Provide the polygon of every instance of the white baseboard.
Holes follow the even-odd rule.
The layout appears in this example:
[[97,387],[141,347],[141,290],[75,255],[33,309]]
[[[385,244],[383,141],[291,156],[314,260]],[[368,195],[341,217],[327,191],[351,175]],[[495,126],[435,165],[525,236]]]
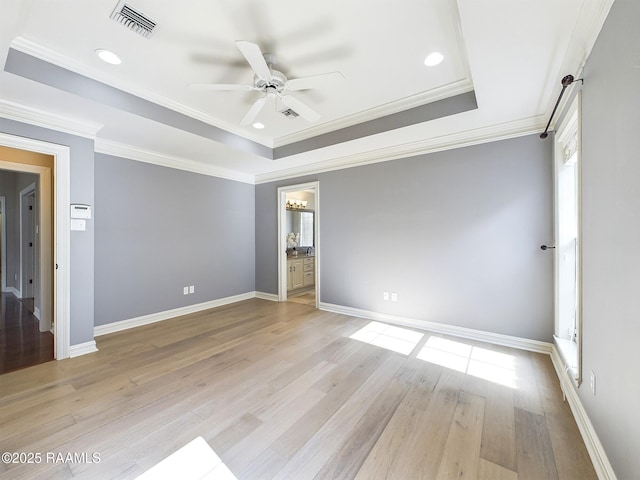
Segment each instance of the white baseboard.
[[97,352],[98,351],[95,340],[81,344],[75,345],[71,345],[69,349],[69,358],[72,358],[91,353]]
[[277,302],[279,301],[279,298],[277,294],[272,294],[261,292],[255,292],[255,297],[260,299],[272,301]]
[[33,314],[39,321],[41,318],[41,313],[39,308],[38,307],[34,307],[34,311]]
[[319,309],[323,310],[371,320],[380,321],[397,325],[474,340],[540,353],[550,354],[552,349],[552,344],[545,342],[500,334],[444,324],[408,318],[387,314],[320,302]]
[[17,289],[14,287],[7,287],[5,290],[6,293],[12,293],[15,297],[19,299],[23,297],[22,296],[21,291]]
[[603,447],[577,393],[575,385],[555,345],[550,343],[527,339],[460,327],[413,319],[321,302],[320,309],[332,312],[424,330],[526,350],[550,355],[562,389],[568,402],[599,479],[608,480],[618,480]]
[[[580,400],[573,382],[563,365],[563,361],[555,346],[550,343],[478,330],[403,317],[321,302],[319,307],[321,310],[378,321],[474,340],[550,355],[562,389],[566,397],[599,479],[618,480],[591,422]],[[278,295],[261,292],[249,292],[247,293],[143,316],[95,327],[94,336],[99,336],[169,319],[253,298],[258,298],[271,301],[278,301]],[[98,351],[95,341],[70,347],[70,358]]]
[[617,478],[604,449],[578,395],[573,379],[569,375],[567,367],[563,361],[560,354],[555,345],[552,348],[551,359],[559,379],[562,390],[569,405],[595,469],[599,479],[608,480],[616,480]]
[[103,335],[162,321],[181,316],[199,312],[205,310],[257,297],[257,292],[248,292],[248,293],[237,295],[202,303],[151,314],[94,327],[94,337]]

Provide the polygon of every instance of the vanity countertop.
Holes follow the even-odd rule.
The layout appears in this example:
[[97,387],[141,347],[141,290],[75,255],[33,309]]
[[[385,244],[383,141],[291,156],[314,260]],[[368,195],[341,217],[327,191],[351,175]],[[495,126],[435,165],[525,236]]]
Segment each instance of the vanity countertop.
[[315,257],[315,253],[310,253],[312,254],[305,254],[291,255],[287,255],[287,259],[305,258],[314,257]]

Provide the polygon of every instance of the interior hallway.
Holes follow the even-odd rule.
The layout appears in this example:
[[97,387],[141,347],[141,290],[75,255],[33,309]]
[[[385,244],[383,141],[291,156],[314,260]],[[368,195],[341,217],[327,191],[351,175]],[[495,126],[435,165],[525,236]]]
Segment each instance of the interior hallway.
[[10,293],[2,293],[0,303],[0,374],[39,364],[53,360],[54,356],[54,349],[53,336],[51,332],[40,332],[38,319],[32,313],[20,300]]

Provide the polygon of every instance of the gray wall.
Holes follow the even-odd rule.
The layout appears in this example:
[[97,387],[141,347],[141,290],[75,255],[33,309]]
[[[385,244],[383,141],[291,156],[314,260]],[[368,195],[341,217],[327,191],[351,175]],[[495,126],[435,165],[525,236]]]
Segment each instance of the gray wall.
[[[321,302],[538,340],[552,342],[553,325],[552,256],[540,250],[540,244],[552,241],[552,158],[550,142],[542,142],[535,135],[405,159],[337,171],[256,186],[256,290],[268,293],[277,293],[277,187],[315,180],[320,181]],[[382,291],[398,292],[398,302],[382,301]]]
[[[70,313],[70,345],[77,345],[93,340],[94,284],[94,233],[93,222],[89,220],[86,232],[71,232],[70,280],[71,284]],[[70,146],[70,202],[94,205],[94,142],[88,139],[6,119],[0,117],[0,132],[67,146]]]
[[[640,144],[640,31],[637,26],[640,19],[640,3],[636,0],[616,0],[585,67],[582,103],[583,107],[583,175],[582,179],[583,209],[583,370],[585,380],[578,392],[619,479],[638,478],[640,470],[640,414],[638,410],[640,399],[640,329],[638,298],[640,287]],[[597,389],[595,397],[590,391],[589,377],[592,370],[597,376]]]
[[[140,316],[255,291],[255,240],[254,185],[202,175],[105,155],[97,154],[95,192],[96,263],[95,268],[96,295],[95,310],[96,325],[103,325]],[[195,294],[183,295],[183,286],[195,285]]]

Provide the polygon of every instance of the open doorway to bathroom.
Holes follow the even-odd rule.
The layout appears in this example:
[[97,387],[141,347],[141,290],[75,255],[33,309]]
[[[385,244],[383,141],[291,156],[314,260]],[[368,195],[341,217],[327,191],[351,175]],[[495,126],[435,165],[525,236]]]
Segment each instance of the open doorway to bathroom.
[[319,222],[319,189],[318,182],[309,183],[278,188],[278,225],[279,239],[278,243],[279,275],[279,300],[306,304],[318,307],[319,301],[319,234],[318,230]]

